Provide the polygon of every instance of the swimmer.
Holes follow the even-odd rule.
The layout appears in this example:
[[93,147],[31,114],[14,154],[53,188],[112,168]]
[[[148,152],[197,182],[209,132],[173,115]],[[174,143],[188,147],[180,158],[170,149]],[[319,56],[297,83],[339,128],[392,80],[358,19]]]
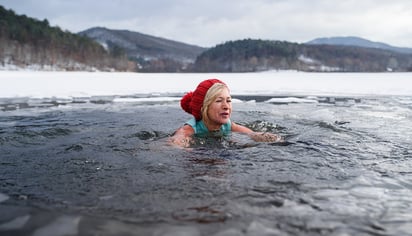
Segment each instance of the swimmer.
[[194,117],[188,121],[174,133],[170,140],[171,143],[182,147],[189,147],[192,142],[193,135],[204,135],[210,133],[219,133],[223,135],[227,135],[231,132],[235,132],[244,133],[250,136],[255,142],[279,142],[284,140],[280,136],[272,133],[260,132],[255,132],[248,128],[232,121],[230,119],[232,111],[232,100],[229,89],[225,83],[217,79],[209,79],[200,83],[197,87],[195,91],[185,94],[181,100],[181,105],[182,109]]

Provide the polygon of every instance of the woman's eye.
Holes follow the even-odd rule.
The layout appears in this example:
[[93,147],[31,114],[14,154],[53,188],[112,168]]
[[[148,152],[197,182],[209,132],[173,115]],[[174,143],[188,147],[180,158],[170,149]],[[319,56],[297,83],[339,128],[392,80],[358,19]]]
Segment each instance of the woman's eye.
[[220,102],[226,101],[227,103],[231,103],[232,100],[230,99],[224,100],[226,99],[218,99],[214,102],[218,103],[222,103]]

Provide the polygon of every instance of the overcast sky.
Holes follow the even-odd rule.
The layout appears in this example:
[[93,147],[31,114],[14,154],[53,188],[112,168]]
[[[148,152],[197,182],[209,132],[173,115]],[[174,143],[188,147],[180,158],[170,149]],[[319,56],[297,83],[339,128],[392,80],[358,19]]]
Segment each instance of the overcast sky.
[[124,29],[183,42],[200,46],[208,47],[228,41],[247,38],[259,39],[282,40],[301,43],[320,37],[341,36],[358,36],[374,41],[384,42],[396,46],[412,47],[412,1],[408,0],[99,0],[0,0],[0,4],[7,9],[12,9],[18,14],[22,14],[42,20],[47,19],[52,26],[58,26],[64,30],[68,30],[74,33],[96,26],[106,27],[112,29]]

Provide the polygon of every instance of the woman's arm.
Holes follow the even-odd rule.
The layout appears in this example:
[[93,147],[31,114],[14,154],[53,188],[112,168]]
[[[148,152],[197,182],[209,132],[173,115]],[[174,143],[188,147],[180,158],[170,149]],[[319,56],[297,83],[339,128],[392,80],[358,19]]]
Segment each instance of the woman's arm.
[[279,142],[284,141],[282,137],[279,135],[271,133],[263,132],[255,132],[248,128],[244,126],[232,122],[232,132],[236,132],[247,133],[254,141],[259,142]]
[[191,142],[192,138],[191,138],[194,133],[194,129],[190,126],[188,125],[184,125],[176,131],[170,139],[170,143],[181,147],[189,147]]
[[252,133],[254,132],[250,129],[244,126],[237,124],[233,122],[231,124],[231,128],[232,132],[248,133]]

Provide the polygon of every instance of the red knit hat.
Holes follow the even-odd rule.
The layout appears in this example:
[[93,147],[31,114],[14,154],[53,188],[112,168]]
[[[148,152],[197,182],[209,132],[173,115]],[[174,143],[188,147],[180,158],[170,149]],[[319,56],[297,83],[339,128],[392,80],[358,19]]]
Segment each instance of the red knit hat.
[[195,91],[185,94],[181,100],[180,104],[181,104],[182,109],[188,113],[193,115],[194,116],[196,120],[201,120],[202,116],[201,114],[201,110],[205,96],[209,88],[216,83],[226,84],[221,81],[217,79],[207,79],[209,80],[205,80],[198,85]]

